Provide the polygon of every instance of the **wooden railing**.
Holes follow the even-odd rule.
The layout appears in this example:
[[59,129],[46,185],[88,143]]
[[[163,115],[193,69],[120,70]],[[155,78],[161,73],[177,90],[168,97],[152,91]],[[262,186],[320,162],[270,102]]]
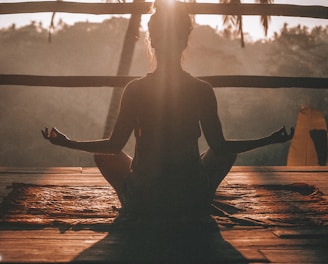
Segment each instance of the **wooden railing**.
[[[38,2],[3,3],[0,4],[0,14],[34,13],[41,12],[61,12],[70,13],[101,14],[123,14],[140,13],[145,14],[151,12],[152,3],[148,2],[134,3],[84,3],[61,1],[42,1]],[[191,14],[244,15],[257,15],[280,16],[284,16],[307,17],[324,19],[328,19],[328,7],[320,6],[305,6],[285,4],[223,4],[201,3],[184,3],[189,9]]]
[[[97,14],[130,14],[137,13],[145,14],[151,12],[152,3],[148,2],[130,3],[84,3],[60,1],[44,1],[36,2],[0,3],[0,14],[36,13],[39,12],[57,12],[74,13]],[[220,4],[198,3],[184,3],[189,9],[191,14],[233,15],[257,15],[280,16],[305,17],[311,18],[328,19],[328,7],[320,6],[306,6],[282,4]],[[113,76],[45,76],[5,74],[0,74],[0,85],[50,86],[63,87],[99,87],[103,86],[114,87],[120,87],[124,86],[130,81],[136,77],[129,76],[125,77]],[[215,87],[251,87],[270,88],[293,87],[303,88],[328,89],[328,78],[292,77],[264,76],[207,76],[200,78],[209,82]]]
[[[11,75],[0,74],[0,85],[16,85],[33,86],[66,87],[123,87],[130,81],[138,77],[136,76],[49,76],[27,75],[21,75],[9,74]],[[303,88],[326,89],[328,88],[328,78],[295,77],[256,76],[236,75],[219,75],[215,76],[204,76],[199,78],[210,83],[214,87],[242,87],[265,88]]]

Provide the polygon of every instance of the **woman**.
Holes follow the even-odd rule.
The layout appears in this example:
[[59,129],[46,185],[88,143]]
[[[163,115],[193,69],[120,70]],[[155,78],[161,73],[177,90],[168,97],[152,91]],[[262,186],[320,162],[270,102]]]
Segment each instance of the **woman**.
[[[53,144],[79,150],[96,153],[95,158],[96,163],[103,175],[116,191],[124,209],[128,212],[143,214],[201,215],[208,214],[208,210],[215,191],[234,163],[237,154],[270,144],[284,142],[292,138],[293,130],[288,135],[284,127],[268,137],[255,140],[239,141],[227,141],[224,137],[220,120],[217,111],[217,102],[213,89],[209,84],[191,76],[182,69],[181,62],[181,56],[188,43],[188,38],[193,26],[188,13],[183,4],[174,4],[157,6],[156,12],[149,21],[149,29],[151,45],[155,52],[157,64],[156,70],[143,78],[134,80],[126,86],[122,97],[119,115],[110,138],[94,141],[73,141],[53,127],[49,134],[48,128],[42,131],[44,137]],[[136,138],[136,146],[133,160],[121,151],[133,131]],[[202,130],[209,146],[209,150],[200,155],[198,147],[198,140]]]

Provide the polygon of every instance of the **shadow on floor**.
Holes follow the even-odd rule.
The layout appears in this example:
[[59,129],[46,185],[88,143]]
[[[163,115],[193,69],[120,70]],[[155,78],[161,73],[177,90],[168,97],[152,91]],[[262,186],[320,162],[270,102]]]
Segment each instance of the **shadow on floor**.
[[127,263],[226,263],[248,263],[242,255],[228,243],[223,239],[216,224],[212,221],[204,223],[197,222],[189,223],[164,223],[158,222],[154,223],[122,224],[117,228],[111,228],[108,235],[103,239],[77,256],[74,261],[80,262]]

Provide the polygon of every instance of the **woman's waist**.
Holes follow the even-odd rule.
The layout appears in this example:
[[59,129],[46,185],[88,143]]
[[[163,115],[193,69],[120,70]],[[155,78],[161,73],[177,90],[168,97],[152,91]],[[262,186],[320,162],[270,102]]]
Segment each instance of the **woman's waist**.
[[154,173],[158,175],[166,174],[187,173],[192,172],[190,171],[196,172],[201,165],[199,155],[195,156],[174,157],[174,155],[168,159],[165,157],[161,157],[155,160],[154,157],[141,157],[136,155],[133,160],[132,164],[132,168],[135,172],[144,174],[145,173]]

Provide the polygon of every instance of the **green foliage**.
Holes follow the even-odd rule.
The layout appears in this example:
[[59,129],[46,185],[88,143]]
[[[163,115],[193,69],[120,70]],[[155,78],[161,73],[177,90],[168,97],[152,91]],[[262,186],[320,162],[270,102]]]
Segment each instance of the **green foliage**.
[[299,25],[290,29],[286,23],[279,34],[276,32],[272,46],[270,59],[272,63],[272,67],[271,74],[279,74],[297,76],[327,77],[328,73],[327,55],[328,35],[328,27],[316,27],[311,30],[304,26]]

